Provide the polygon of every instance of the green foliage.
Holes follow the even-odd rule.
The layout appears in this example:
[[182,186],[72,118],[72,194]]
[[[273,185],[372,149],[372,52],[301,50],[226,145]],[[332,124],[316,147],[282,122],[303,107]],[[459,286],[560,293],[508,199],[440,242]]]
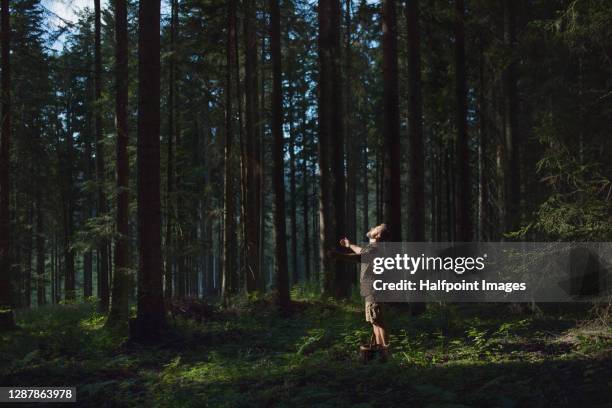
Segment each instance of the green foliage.
[[310,281],[306,282],[300,282],[294,285],[291,290],[291,298],[297,298],[311,300],[316,300],[321,298],[321,287],[319,283],[314,281]]
[[[587,397],[593,404],[606,398],[604,370],[609,363],[605,356],[610,344],[601,330],[595,339],[592,329],[583,330],[574,323],[585,311],[559,313],[544,318],[508,314],[505,305],[435,306],[416,319],[397,310],[389,314],[392,350],[391,361],[384,363],[360,364],[357,346],[369,340],[370,326],[364,322],[360,305],[345,303],[296,302],[293,316],[283,317],[259,306],[249,306],[246,302],[241,305],[247,313],[235,308],[224,311],[202,324],[182,319],[171,321],[170,329],[159,341],[157,346],[144,347],[127,343],[125,336],[104,329],[104,317],[95,311],[95,304],[70,304],[18,313],[19,332],[0,334],[0,381],[4,384],[70,384],[76,386],[79,401],[90,406],[108,405],[131,406],[218,406],[222,407],[293,406],[353,407],[410,405],[419,406],[548,406]],[[561,373],[553,377],[539,374],[551,370]],[[570,334],[574,340],[564,343]]]
[[532,222],[517,232],[508,236],[523,239],[534,233],[539,237],[565,241],[608,241],[612,236],[612,183],[609,177],[603,174],[600,165],[594,164],[581,164],[578,157],[570,152],[566,146],[557,142],[547,127],[539,130],[543,140],[550,145],[545,156],[538,163],[537,170],[542,176],[542,180],[554,191],[541,205],[537,211]]

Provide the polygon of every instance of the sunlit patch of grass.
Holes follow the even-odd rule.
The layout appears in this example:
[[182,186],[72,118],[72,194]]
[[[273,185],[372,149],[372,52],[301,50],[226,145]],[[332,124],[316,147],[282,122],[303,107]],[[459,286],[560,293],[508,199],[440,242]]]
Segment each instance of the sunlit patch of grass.
[[89,330],[96,330],[101,329],[106,321],[106,316],[102,314],[95,313],[90,316],[84,318],[80,320],[79,325],[82,329]]

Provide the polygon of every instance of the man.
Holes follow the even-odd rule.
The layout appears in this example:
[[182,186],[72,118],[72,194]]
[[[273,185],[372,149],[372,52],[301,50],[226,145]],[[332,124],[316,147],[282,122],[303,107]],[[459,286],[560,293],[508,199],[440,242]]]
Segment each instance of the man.
[[[344,253],[332,250],[331,255],[337,258],[349,261],[360,262],[363,255],[376,251],[377,243],[385,241],[389,238],[390,234],[387,225],[383,223],[372,228],[366,234],[369,240],[369,244],[363,248],[350,242],[346,237],[340,240],[340,245],[345,248],[349,249],[350,253]],[[372,324],[374,340],[376,348],[381,351],[382,357],[386,359],[388,352],[388,335],[384,318],[384,313],[382,304],[375,301],[371,294],[365,294],[365,313],[366,321]],[[360,284],[368,280],[372,273],[370,264],[362,263],[360,273]]]

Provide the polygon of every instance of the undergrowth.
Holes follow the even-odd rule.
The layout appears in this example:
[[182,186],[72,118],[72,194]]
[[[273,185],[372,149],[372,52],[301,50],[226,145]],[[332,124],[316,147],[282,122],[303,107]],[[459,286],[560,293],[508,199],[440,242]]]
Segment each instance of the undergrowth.
[[266,297],[235,302],[203,323],[178,318],[169,320],[169,330],[153,347],[129,343],[126,333],[112,332],[104,327],[105,317],[97,312],[94,303],[72,304],[21,311],[17,314],[19,329],[0,335],[0,381],[2,385],[77,386],[77,400],[84,406],[146,406],[196,407],[319,406],[323,407],[442,406],[604,406],[609,396],[612,334],[608,320],[601,320],[601,311],[589,313],[584,307],[543,306],[540,313],[518,312],[504,304],[429,305],[425,314],[411,318],[400,308],[391,308],[389,314],[392,354],[387,364],[377,361],[364,365],[358,360],[358,347],[369,340],[370,329],[364,321],[362,307],[354,302],[318,301],[311,297],[293,302],[293,313],[281,316]]

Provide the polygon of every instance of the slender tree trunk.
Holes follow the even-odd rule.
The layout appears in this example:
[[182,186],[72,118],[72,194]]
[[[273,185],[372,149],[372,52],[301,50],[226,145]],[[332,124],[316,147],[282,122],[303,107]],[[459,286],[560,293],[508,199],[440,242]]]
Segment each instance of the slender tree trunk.
[[290,202],[291,245],[291,257],[292,283],[297,284],[299,279],[298,268],[298,255],[297,250],[298,246],[297,239],[297,200],[296,189],[295,138],[296,131],[293,124],[294,119],[293,90],[289,96],[289,110],[288,114],[289,124],[289,177],[291,201]]
[[[360,138],[353,136],[356,129],[353,111],[353,89],[351,80],[354,76],[353,63],[352,36],[352,0],[346,0],[345,9],[345,23],[346,27],[345,32],[344,60],[346,84],[344,96],[345,125],[346,167],[347,171],[346,188],[346,221],[345,234],[352,240],[358,241],[357,232],[357,189],[359,165],[361,153]],[[356,264],[346,264],[346,281],[340,284],[346,285],[347,289],[357,282]]]
[[261,86],[259,106],[259,111],[262,112],[262,117],[258,122],[257,131],[258,142],[256,146],[254,155],[259,159],[259,171],[255,173],[255,178],[254,183],[257,188],[257,207],[259,210],[258,216],[259,222],[259,246],[258,250],[259,258],[259,267],[262,290],[265,290],[267,285],[265,274],[265,260],[266,214],[265,200],[266,186],[265,182],[266,166],[265,153],[267,149],[265,134],[265,125],[267,117],[266,102],[266,72],[263,68],[266,60],[266,37],[264,33],[261,43],[261,62],[260,66],[262,67],[260,74],[261,82]]
[[[84,138],[85,146],[85,164],[86,172],[85,177],[88,181],[95,180],[95,162],[93,156],[92,144],[93,130],[93,114],[92,109],[89,109],[86,116],[87,120],[87,131]],[[93,296],[93,250],[89,248],[83,253],[83,298],[87,299]],[[96,200],[94,195],[87,193],[85,201],[84,216],[85,219],[94,217],[96,213]],[[87,84],[87,94],[91,96],[92,102],[94,98],[94,90],[93,81],[88,79]],[[44,142],[41,138],[41,150]]]
[[257,66],[257,42],[255,4],[255,0],[245,0],[244,5],[245,10],[244,25],[245,72],[245,116],[246,160],[246,204],[245,208],[246,212],[245,226],[246,232],[246,282],[247,292],[264,291],[264,283],[261,271],[261,266],[259,246],[260,224],[260,191],[261,165],[258,153],[258,139],[259,132],[257,124],[258,87]]
[[424,183],[425,179],[424,162],[424,149],[422,117],[421,71],[419,20],[419,7],[418,0],[408,0],[406,4],[406,18],[408,33],[408,111],[409,162],[408,214],[408,221],[407,240],[417,242],[425,240],[425,208],[424,204],[425,196]]
[[[22,282],[23,292],[24,293],[22,306],[26,308],[31,308],[32,265],[32,252],[33,247],[32,242],[32,234],[27,234],[25,238],[25,243],[23,250],[24,254]],[[24,203],[24,207],[27,205],[26,222],[28,226],[33,226],[34,218],[34,201],[30,200],[29,204]],[[32,194],[28,194],[28,198],[32,198]],[[33,172],[31,172],[32,176]]]
[[[45,243],[44,218],[42,206],[42,192],[40,186],[37,189],[35,194],[36,198],[36,268],[37,282],[36,280],[37,288],[37,303],[40,307],[46,303],[45,284]],[[90,250],[88,253],[91,254]]]
[[[344,128],[343,107],[344,103],[342,79],[342,53],[340,29],[341,25],[341,11],[340,0],[330,0],[331,21],[330,32],[330,59],[332,72],[331,89],[331,97],[329,131],[332,155],[331,159],[334,220],[334,225],[335,236],[332,236],[332,245],[336,245],[340,235],[346,236],[346,191],[344,141]],[[340,298],[347,298],[350,294],[350,277],[347,262],[336,260],[333,288],[333,295]]]
[[224,222],[222,276],[221,289],[224,300],[231,294],[237,291],[237,282],[235,258],[236,247],[235,226],[234,183],[233,160],[233,126],[234,116],[232,108],[232,67],[234,63],[236,34],[236,0],[230,0],[228,6],[228,22],[226,82],[225,142],[224,187]]
[[[311,282],[311,257],[310,253],[311,245],[311,239],[309,229],[309,202],[310,198],[309,195],[308,166],[305,152],[303,149],[302,154],[302,186],[303,190],[302,203],[302,208],[303,236],[304,280],[307,284]],[[305,150],[305,145],[301,147]],[[304,138],[305,133],[303,133]]]
[[335,264],[328,255],[327,250],[334,240],[334,234],[332,220],[331,194],[330,155],[330,127],[328,122],[331,121],[329,106],[331,102],[331,85],[332,75],[330,57],[331,52],[330,45],[331,15],[330,4],[332,0],[320,0],[318,12],[319,32],[319,78],[318,91],[319,105],[318,109],[319,121],[319,131],[318,150],[320,193],[319,198],[319,231],[320,272],[323,277],[323,294],[329,296],[333,294],[333,286],[335,271]]
[[488,213],[488,199],[489,195],[487,178],[489,171],[486,160],[488,147],[487,144],[488,140],[487,127],[486,121],[488,120],[487,111],[485,72],[485,66],[484,47],[481,38],[480,48],[479,71],[479,83],[480,87],[479,108],[479,133],[478,156],[478,183],[479,187],[478,192],[478,241],[485,241],[489,238],[487,233]]
[[385,145],[385,154],[383,158],[384,178],[385,182],[383,200],[384,200],[383,215],[385,221],[390,229],[391,235],[391,241],[402,241],[401,226],[400,163],[399,108],[398,83],[397,30],[396,0],[384,0],[382,13],[383,35],[383,74],[384,82],[383,97],[384,103],[383,134]]
[[451,149],[446,145],[444,152],[445,178],[445,195],[446,213],[447,241],[452,242],[454,238],[453,228],[454,222],[454,210],[452,198],[453,193],[453,189],[452,160]]
[[50,284],[51,300],[51,304],[55,304],[56,294],[55,288],[56,274],[56,265],[57,261],[56,257],[57,247],[57,243],[56,232],[53,232],[52,240],[51,257],[51,280]]
[[[94,0],[95,33],[94,38],[95,42],[94,47],[94,94],[94,98],[96,102],[94,121],[96,146],[96,173],[97,195],[98,216],[102,217],[106,214],[107,210],[106,196],[104,191],[105,185],[105,157],[104,153],[101,108],[99,105],[101,103],[102,81],[101,38],[101,17],[100,0]],[[98,249],[101,257],[100,268],[97,273],[103,277],[100,280],[101,287],[100,310],[104,312],[108,310],[109,304],[109,286],[108,239],[105,237],[99,239],[99,245]]]
[[272,100],[272,113],[273,165],[274,214],[275,238],[275,254],[276,258],[275,265],[276,287],[277,294],[276,301],[282,311],[288,311],[290,304],[288,268],[286,241],[284,172],[283,149],[284,142],[282,126],[283,111],[282,100],[281,38],[279,0],[269,0],[271,19],[270,25],[272,69],[273,77]]
[[382,178],[380,170],[382,166],[382,162],[381,157],[382,153],[380,147],[376,145],[375,170],[375,212],[376,224],[382,219],[382,202],[381,198],[382,192],[381,180]]
[[63,159],[65,169],[65,173],[63,178],[64,188],[62,199],[64,212],[63,220],[64,234],[63,248],[64,256],[64,294],[65,300],[74,300],[76,296],[75,291],[75,271],[73,242],[74,228],[74,176],[73,172],[74,158],[74,145],[72,124],[73,116],[72,106],[73,107],[72,95],[69,93],[67,97],[66,112],[65,155]]
[[[311,215],[312,235],[311,233],[312,243],[313,271],[317,270],[312,276],[313,281],[315,282],[317,288],[321,288],[321,270],[315,266],[321,264],[320,252],[315,249],[320,247],[320,233],[318,225],[320,214],[318,210],[319,200],[320,195],[317,189],[317,184],[313,182],[312,186],[313,192],[310,198]],[[313,159],[309,171],[310,178],[315,181],[316,177],[316,163]]]
[[[204,248],[203,252],[204,260],[204,280],[205,290],[203,294],[205,296],[214,294],[215,285],[215,281],[213,233],[213,221],[209,215],[209,211],[213,202],[210,195],[207,195],[202,202],[202,223],[204,243]],[[206,129],[205,138],[203,145],[202,157],[203,177],[202,182],[205,187],[210,189],[210,176],[209,155],[208,148],[211,137],[209,121],[210,114],[207,97],[203,105],[205,122],[204,129]]]
[[170,298],[173,296],[172,278],[174,261],[172,233],[174,212],[174,142],[175,128],[174,124],[175,110],[175,57],[176,49],[175,44],[176,28],[178,17],[178,0],[172,0],[171,5],[171,16],[170,39],[171,54],[169,60],[168,122],[167,143],[167,177],[166,200],[166,229],[165,244],[166,248],[165,271],[165,287],[164,298]]
[[363,148],[363,152],[362,177],[363,189],[362,193],[363,207],[363,230],[365,235],[369,229],[369,188],[368,165],[368,159],[367,134],[364,134]]
[[160,0],[147,0],[139,3],[138,72],[139,76],[138,93],[138,167],[138,222],[139,256],[138,297],[138,312],[132,335],[139,340],[153,339],[165,325],[165,318],[163,296],[163,282],[161,250],[160,162],[160,105]]
[[463,0],[455,0],[456,11],[455,42],[455,63],[456,75],[455,92],[457,137],[456,142],[456,160],[457,188],[456,193],[457,241],[472,241],[473,232],[472,211],[472,190],[470,166],[470,156],[468,143],[467,120],[466,70],[465,55],[465,34],[464,21],[465,9]]
[[129,178],[128,133],[128,36],[127,9],[127,0],[115,0],[115,40],[116,44],[115,55],[115,80],[116,84],[115,107],[115,117],[117,138],[116,145],[117,168],[116,172],[117,178],[117,200],[116,221],[117,237],[115,245],[115,270],[113,284],[112,304],[108,320],[108,324],[119,324],[127,322],[129,314],[129,294],[130,290],[129,261]]
[[[506,200],[505,231],[514,231],[520,226],[520,201],[521,197],[520,190],[520,165],[518,119],[518,111],[516,63],[516,58],[511,55],[510,61],[503,75],[504,99],[505,159],[506,159],[505,172]],[[516,46],[516,2],[509,0],[504,0],[504,42],[511,54],[515,52]]]
[[243,125],[243,91],[240,76],[240,62],[239,43],[238,38],[239,34],[239,19],[235,18],[235,35],[233,43],[234,57],[234,71],[236,87],[236,104],[237,122],[239,146],[240,170],[240,188],[239,192],[240,214],[240,233],[243,243],[243,247],[237,259],[238,261],[237,270],[238,274],[236,284],[237,290],[246,287],[246,277],[247,273],[246,266],[246,245],[247,240],[246,233],[246,213],[247,209],[246,194],[247,171],[246,148]]
[[[0,142],[0,308],[10,308],[14,302],[11,283],[11,264],[10,255],[11,247],[9,206],[10,192],[10,178],[9,174],[10,168],[11,118],[10,66],[10,35],[9,0],[2,0],[1,21],[2,38],[1,43],[1,70],[0,91],[2,95],[1,108],[2,119]],[[2,328],[11,328],[14,324],[12,311],[7,314],[8,318]]]

